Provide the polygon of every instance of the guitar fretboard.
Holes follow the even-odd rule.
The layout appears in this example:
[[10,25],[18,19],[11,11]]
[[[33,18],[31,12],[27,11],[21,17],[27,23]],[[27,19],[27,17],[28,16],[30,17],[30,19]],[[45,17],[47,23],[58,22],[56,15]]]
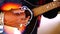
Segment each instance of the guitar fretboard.
[[34,12],[34,16],[36,16],[44,13],[55,8],[60,7],[60,2],[54,1],[56,2],[52,2],[39,7],[33,9],[32,11]]

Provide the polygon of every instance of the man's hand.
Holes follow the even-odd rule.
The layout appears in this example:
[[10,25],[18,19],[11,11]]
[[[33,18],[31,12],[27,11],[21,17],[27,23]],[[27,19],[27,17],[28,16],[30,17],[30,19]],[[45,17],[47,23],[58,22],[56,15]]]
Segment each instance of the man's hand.
[[[7,11],[9,12],[4,12],[4,25],[6,25],[19,28],[19,29],[24,26],[26,27],[25,24],[27,24],[28,20],[29,20],[30,16],[26,17],[25,12],[21,10],[14,10],[11,12]],[[21,24],[24,25],[20,27]]]

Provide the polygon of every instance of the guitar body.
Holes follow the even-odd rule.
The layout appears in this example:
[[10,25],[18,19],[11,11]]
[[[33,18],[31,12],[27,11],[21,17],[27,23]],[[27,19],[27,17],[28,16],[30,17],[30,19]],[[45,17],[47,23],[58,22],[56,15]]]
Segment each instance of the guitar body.
[[[38,24],[38,21],[36,16],[40,14],[40,15],[43,14],[43,16],[48,18],[51,19],[57,16],[59,9],[57,8],[58,6],[56,7],[56,6],[54,8],[52,8],[53,6],[52,5],[56,3],[54,2],[51,3],[51,6],[47,9],[48,11],[44,13],[43,12],[46,10],[47,5],[44,7],[41,6],[42,8],[40,8],[39,7],[34,9],[32,9],[34,13],[34,16],[31,22],[30,22],[30,24],[26,27],[26,30],[24,31],[24,34],[37,34],[38,25],[40,25],[40,24]],[[49,1],[46,2],[46,4],[49,3]],[[52,8],[51,10],[48,10],[48,9]],[[35,26],[35,23],[36,23],[36,26]],[[52,3],[54,3],[52,4]],[[50,6],[48,5],[48,6]],[[39,13],[39,12],[41,12]],[[48,15],[48,14],[50,14]],[[37,23],[36,22],[37,21]],[[34,22],[32,23],[32,22]],[[36,27],[34,28],[34,27]],[[51,0],[52,1],[52,0]],[[60,4],[60,3],[59,3]],[[51,6],[52,6],[52,7]],[[31,7],[30,7],[31,8]],[[39,8],[39,9],[38,9]],[[45,9],[45,10],[44,9]],[[44,10],[44,11],[43,11]],[[36,11],[36,12],[35,12]],[[40,27],[40,26],[39,26]],[[33,30],[34,29],[34,30]],[[31,33],[32,32],[32,33]]]
[[22,33],[25,34],[37,34],[37,29],[38,25],[37,21],[37,17],[33,17],[30,23],[30,25],[29,23],[27,27],[26,25],[26,28],[24,32]]

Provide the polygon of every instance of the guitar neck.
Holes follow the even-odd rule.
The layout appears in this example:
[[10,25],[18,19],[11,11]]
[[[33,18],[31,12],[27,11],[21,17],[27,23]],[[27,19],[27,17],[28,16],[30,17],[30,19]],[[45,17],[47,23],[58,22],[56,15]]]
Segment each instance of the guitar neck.
[[42,6],[37,7],[33,9],[32,10],[34,14],[34,16],[37,16],[49,11],[50,10],[54,9],[55,8],[60,7],[60,2],[54,1],[56,2],[53,2],[46,4]]

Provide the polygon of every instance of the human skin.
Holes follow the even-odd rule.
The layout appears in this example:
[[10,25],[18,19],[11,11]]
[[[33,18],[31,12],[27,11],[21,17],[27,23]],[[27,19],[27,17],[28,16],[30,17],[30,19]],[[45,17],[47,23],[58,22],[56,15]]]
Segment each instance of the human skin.
[[[7,31],[6,27],[7,28],[6,26],[12,27],[16,27],[17,28],[21,31],[23,31],[25,28],[26,27],[25,24],[27,24],[28,20],[29,20],[30,16],[26,17],[25,12],[25,10],[22,10],[18,9],[16,10],[8,11],[4,12],[4,26],[5,24],[4,28],[6,31],[7,33],[9,29]],[[20,26],[22,23],[23,25],[20,27]]]

